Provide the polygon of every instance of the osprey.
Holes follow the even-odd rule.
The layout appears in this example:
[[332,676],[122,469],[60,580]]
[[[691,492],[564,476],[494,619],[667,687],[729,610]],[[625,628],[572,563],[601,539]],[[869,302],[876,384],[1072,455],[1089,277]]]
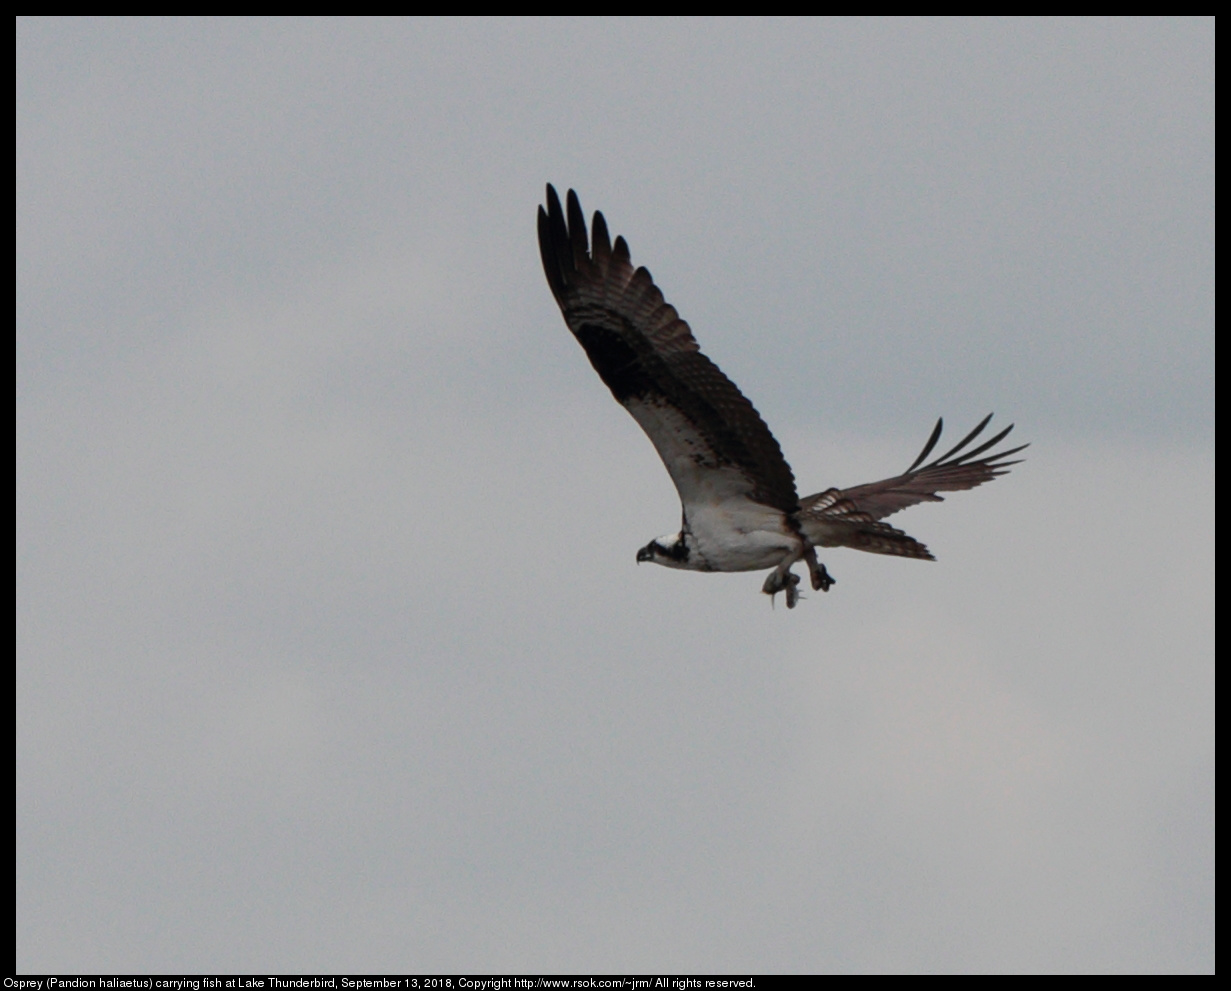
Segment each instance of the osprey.
[[876,482],[798,498],[793,474],[770,430],[746,397],[700,349],[688,325],[665,299],[645,267],[634,268],[623,236],[611,242],[603,215],[595,212],[589,237],[578,197],[569,190],[566,215],[554,188],[547,185],[547,207],[538,209],[538,238],[547,281],[569,328],[618,402],[630,412],[657,449],[680,495],[683,519],[680,532],[652,540],[637,552],[637,560],[686,570],[731,572],[773,569],[762,586],[765,594],[785,593],[788,608],[796,606],[800,579],[790,569],[801,560],[807,564],[813,589],[827,591],[834,581],[816,555],[816,547],[844,546],[875,553],[934,560],[925,545],[881,520],[898,510],[923,501],[943,501],[938,492],[970,489],[1003,474],[1017,461],[1005,461],[1028,444],[980,457],[1004,439],[1012,425],[969,450],[991,419],[991,413],[947,453],[923,465],[941,436],[943,420],[939,420],[919,456],[904,473]]

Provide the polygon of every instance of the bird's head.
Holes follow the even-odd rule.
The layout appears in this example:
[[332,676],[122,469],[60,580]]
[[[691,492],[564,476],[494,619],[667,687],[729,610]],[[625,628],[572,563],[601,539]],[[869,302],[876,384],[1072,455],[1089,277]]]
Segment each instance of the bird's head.
[[682,532],[654,539],[637,552],[637,563],[650,562],[673,568],[689,568],[690,550],[686,536]]

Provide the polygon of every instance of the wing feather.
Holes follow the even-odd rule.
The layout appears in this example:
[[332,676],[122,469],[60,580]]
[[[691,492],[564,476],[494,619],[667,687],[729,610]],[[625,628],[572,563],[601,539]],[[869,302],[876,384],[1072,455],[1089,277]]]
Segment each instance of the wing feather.
[[1008,468],[1021,460],[1004,460],[1030,446],[1025,444],[980,458],[982,454],[1002,441],[1013,428],[1012,424],[971,450],[966,447],[981,434],[991,419],[990,413],[953,448],[923,467],[919,467],[935,447],[943,428],[943,420],[939,420],[920,455],[906,472],[897,476],[841,490],[833,489],[801,499],[801,516],[810,515],[818,518],[831,514],[835,505],[846,505],[874,520],[879,520],[909,506],[926,501],[944,501],[939,492],[971,489],[1008,472]]
[[[790,514],[800,507],[792,473],[771,431],[749,401],[720,369],[701,352],[688,324],[664,298],[646,267],[633,268],[628,247],[622,235],[611,245],[603,214],[595,213],[590,237],[577,195],[570,189],[565,210],[551,184],[546,187],[547,208],[538,208],[538,234],[545,275],[568,326],[617,400],[632,412],[659,451],[687,509],[691,500],[719,490],[728,495],[740,495]],[[670,415],[659,416],[646,412],[657,407]]]

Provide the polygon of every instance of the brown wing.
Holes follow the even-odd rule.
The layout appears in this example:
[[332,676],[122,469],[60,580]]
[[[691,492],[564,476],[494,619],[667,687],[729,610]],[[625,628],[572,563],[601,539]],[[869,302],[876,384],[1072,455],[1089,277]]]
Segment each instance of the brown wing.
[[1011,465],[1020,463],[1020,459],[1011,461],[1004,460],[1030,445],[1026,444],[979,458],[983,453],[1003,440],[1013,428],[1012,424],[972,450],[965,450],[982,432],[992,418],[990,413],[959,443],[945,454],[923,467],[919,467],[936,446],[943,428],[943,419],[939,420],[923,450],[905,473],[879,481],[840,490],[833,489],[801,499],[801,511],[823,512],[844,503],[853,511],[865,514],[869,519],[879,520],[909,506],[926,501],[944,501],[938,492],[970,489],[1006,473]]
[[538,236],[546,278],[569,327],[617,400],[633,413],[663,457],[687,511],[691,501],[712,496],[715,491],[740,495],[790,514],[799,507],[794,477],[773,435],[747,398],[700,349],[687,324],[663,297],[646,267],[633,268],[626,241],[618,236],[612,246],[603,214],[595,212],[591,241],[576,193],[567,192],[567,220],[554,187],[547,185],[547,208],[538,208]]

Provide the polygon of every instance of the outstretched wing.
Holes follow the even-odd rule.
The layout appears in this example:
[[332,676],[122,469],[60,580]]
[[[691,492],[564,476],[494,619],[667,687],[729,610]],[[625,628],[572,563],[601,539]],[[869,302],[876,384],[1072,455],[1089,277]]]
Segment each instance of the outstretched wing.
[[790,514],[799,507],[793,475],[772,433],[746,397],[700,349],[687,324],[664,298],[645,267],[633,268],[627,243],[619,236],[612,245],[602,213],[594,213],[592,238],[587,236],[585,219],[575,192],[567,192],[567,219],[553,186],[547,185],[547,206],[538,208],[538,236],[546,278],[567,323],[601,378],[647,433],[667,467],[687,512],[690,505],[743,498]]
[[1020,463],[1003,460],[1030,446],[1026,444],[980,458],[981,454],[1002,441],[1013,428],[1012,423],[994,437],[967,452],[966,447],[983,432],[993,415],[989,414],[954,447],[931,463],[920,466],[939,440],[945,421],[939,420],[915,462],[900,475],[847,489],[829,489],[799,500],[799,524],[811,541],[821,547],[852,547],[878,554],[895,554],[912,558],[933,559],[930,551],[914,538],[879,520],[918,502],[943,502],[937,492],[952,492],[975,487],[1006,473],[1011,465]]
[[971,450],[965,450],[982,432],[992,418],[990,413],[957,445],[931,463],[919,467],[936,446],[943,430],[943,419],[939,419],[929,439],[913,464],[903,474],[875,482],[840,490],[830,490],[801,500],[801,507],[806,509],[822,501],[835,491],[840,498],[874,519],[881,519],[909,506],[926,501],[944,501],[938,492],[971,489],[1006,473],[1011,465],[1020,463],[1020,459],[1012,461],[1003,460],[1030,446],[1026,444],[978,458],[983,453],[1002,441],[1013,428],[1013,424]]
[[943,420],[939,420],[921,453],[905,473],[880,481],[844,489],[833,488],[802,499],[798,517],[802,530],[815,543],[822,546],[848,546],[877,553],[933,559],[924,545],[881,520],[887,516],[909,506],[926,501],[944,501],[938,492],[970,489],[1001,475],[1020,460],[1005,460],[1030,445],[1026,444],[979,458],[982,454],[1002,441],[1012,429],[1011,425],[977,447],[966,449],[982,432],[992,417],[990,413],[958,444],[936,460],[919,467],[936,446],[943,428]]

